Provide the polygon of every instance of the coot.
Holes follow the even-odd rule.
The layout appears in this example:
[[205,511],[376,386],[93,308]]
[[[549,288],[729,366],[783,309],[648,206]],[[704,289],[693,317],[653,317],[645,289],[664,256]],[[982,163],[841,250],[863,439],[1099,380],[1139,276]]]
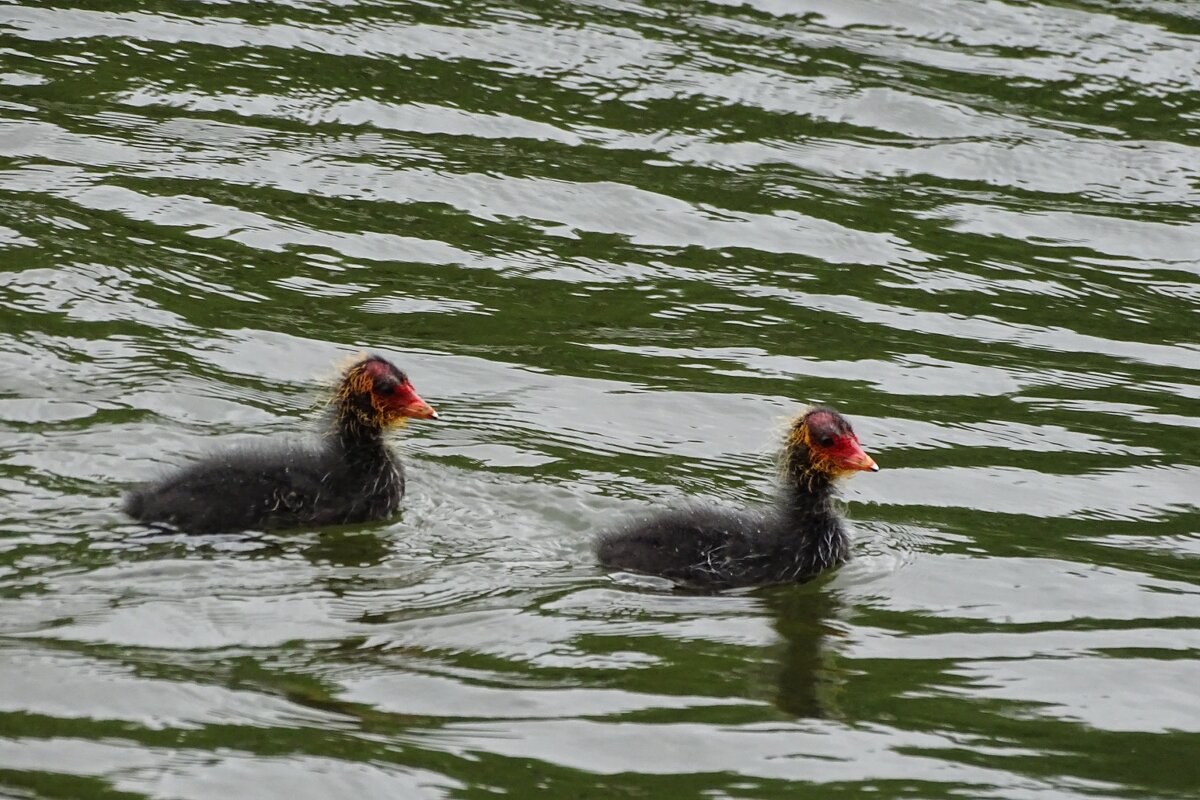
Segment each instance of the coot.
[[642,517],[601,535],[595,546],[600,562],[609,567],[661,576],[686,585],[714,589],[800,581],[849,558],[849,540],[834,501],[834,481],[857,471],[879,471],[876,463],[862,448],[848,421],[831,407],[814,407],[799,415],[790,426],[780,458],[781,490],[775,506],[748,512],[696,505]]
[[228,450],[204,459],[149,486],[130,492],[123,508],[133,518],[145,523],[169,525],[187,532],[202,533],[304,527],[385,519],[397,512],[405,487],[403,467],[384,440],[384,431],[408,418],[437,419],[437,412],[418,396],[407,376],[384,357],[372,355],[357,358],[348,365],[330,401],[327,434],[317,443],[290,442]]

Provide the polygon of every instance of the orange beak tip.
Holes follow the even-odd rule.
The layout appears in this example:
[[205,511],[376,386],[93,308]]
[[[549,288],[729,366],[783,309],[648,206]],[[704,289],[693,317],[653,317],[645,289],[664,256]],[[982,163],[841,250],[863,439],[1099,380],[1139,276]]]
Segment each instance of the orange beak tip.
[[880,468],[873,458],[864,452],[859,452],[844,462],[844,468],[850,471],[861,471],[878,472]]
[[440,419],[439,415],[433,408],[423,401],[417,401],[408,404],[402,408],[400,413],[406,417],[418,419]]

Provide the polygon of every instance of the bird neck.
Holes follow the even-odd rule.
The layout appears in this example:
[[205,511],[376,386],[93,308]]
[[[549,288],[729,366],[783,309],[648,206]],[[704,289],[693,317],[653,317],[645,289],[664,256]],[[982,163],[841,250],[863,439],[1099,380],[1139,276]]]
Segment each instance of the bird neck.
[[836,505],[836,492],[832,479],[824,473],[810,469],[787,476],[780,502],[781,534],[794,554],[796,574],[812,574],[847,560],[849,553],[849,541]]
[[382,427],[357,409],[341,405],[333,407],[331,423],[333,438],[348,457],[367,461],[390,460],[390,455],[385,444]]

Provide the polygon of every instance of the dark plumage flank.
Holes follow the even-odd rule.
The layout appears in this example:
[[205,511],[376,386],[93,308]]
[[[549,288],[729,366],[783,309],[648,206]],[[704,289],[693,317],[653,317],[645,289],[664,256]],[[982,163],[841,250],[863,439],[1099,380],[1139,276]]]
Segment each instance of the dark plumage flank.
[[595,553],[604,566],[661,576],[683,584],[712,589],[800,581],[849,558],[849,541],[835,502],[833,480],[855,470],[878,470],[873,460],[863,452],[848,422],[834,410],[819,406],[803,414],[791,425],[780,461],[783,484],[777,504],[761,511],[745,512],[696,505],[640,518],[598,537]]

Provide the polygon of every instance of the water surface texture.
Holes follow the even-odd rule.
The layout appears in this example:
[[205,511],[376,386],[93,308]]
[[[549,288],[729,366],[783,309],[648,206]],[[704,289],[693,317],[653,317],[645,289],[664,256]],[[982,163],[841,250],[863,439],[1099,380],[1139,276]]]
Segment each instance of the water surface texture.
[[[1193,2],[902,0],[483,2],[26,0],[0,3],[0,796],[16,798],[901,798],[1194,798],[1200,795],[1200,18]],[[310,431],[337,361],[364,349],[392,356],[444,417],[398,433],[411,480],[403,516],[385,524],[288,533],[189,537],[132,526],[118,511],[124,489],[228,443]],[[856,559],[806,585],[703,596],[599,569],[589,539],[623,516],[694,496],[740,506],[771,497],[773,450],[783,422],[807,402],[841,407],[883,469],[845,486]]]

